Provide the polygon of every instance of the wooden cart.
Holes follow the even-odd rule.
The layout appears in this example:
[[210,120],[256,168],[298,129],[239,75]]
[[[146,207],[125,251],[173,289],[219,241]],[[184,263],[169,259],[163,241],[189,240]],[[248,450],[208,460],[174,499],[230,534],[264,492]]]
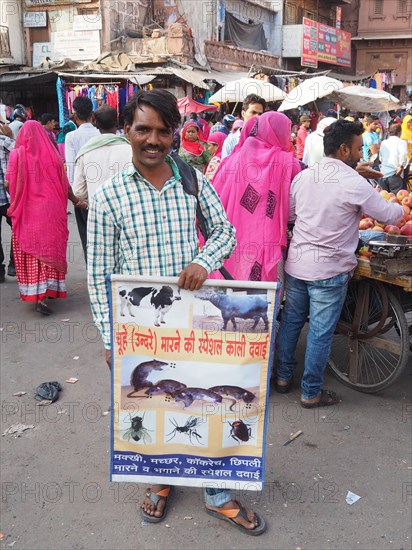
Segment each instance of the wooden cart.
[[400,375],[410,361],[411,351],[412,305],[412,276],[400,276],[395,274],[397,267],[395,262],[387,269],[382,269],[380,274],[368,261],[359,259],[355,274],[349,286],[347,296],[333,341],[329,365],[334,375],[344,384],[358,391],[369,393],[374,393],[390,386]]

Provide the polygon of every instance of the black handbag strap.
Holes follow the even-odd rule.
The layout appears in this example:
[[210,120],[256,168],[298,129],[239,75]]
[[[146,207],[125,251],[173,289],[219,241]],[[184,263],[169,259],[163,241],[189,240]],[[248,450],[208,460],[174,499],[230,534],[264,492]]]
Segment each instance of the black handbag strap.
[[[182,185],[184,190],[187,194],[192,195],[196,198],[196,213],[199,230],[206,242],[208,238],[208,233],[206,221],[200,206],[198,198],[198,192],[199,192],[197,175],[195,169],[176,155],[171,155],[178,168],[182,179]],[[219,270],[223,277],[227,280],[235,280],[223,265]]]

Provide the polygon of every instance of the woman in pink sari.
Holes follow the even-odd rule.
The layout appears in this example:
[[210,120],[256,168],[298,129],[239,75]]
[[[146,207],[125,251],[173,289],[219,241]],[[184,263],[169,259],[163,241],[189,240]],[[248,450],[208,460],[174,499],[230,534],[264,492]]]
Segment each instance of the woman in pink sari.
[[13,246],[20,296],[23,301],[35,303],[36,311],[47,316],[52,312],[43,301],[46,297],[55,298],[66,298],[65,274],[67,270],[66,251],[68,238],[67,215],[67,205],[69,186],[62,158],[39,123],[35,121],[27,121],[21,129],[14,149],[10,156],[6,179],[9,183],[10,205],[8,212],[13,224]]
[[[287,226],[289,210],[289,192],[291,181],[300,171],[300,164],[290,151],[291,121],[287,116],[281,113],[271,111],[249,120],[243,128],[239,143],[228,157],[223,159],[213,180],[213,184],[220,197],[229,219],[236,229],[237,246],[231,257],[223,265],[236,280],[271,281],[281,280],[283,263],[287,242]],[[212,278],[223,278],[216,271]]]
[[212,181],[221,161],[221,159],[223,144],[227,137],[226,133],[220,132],[213,132],[208,139],[207,144],[209,151],[212,156],[206,168],[205,173],[205,177]]

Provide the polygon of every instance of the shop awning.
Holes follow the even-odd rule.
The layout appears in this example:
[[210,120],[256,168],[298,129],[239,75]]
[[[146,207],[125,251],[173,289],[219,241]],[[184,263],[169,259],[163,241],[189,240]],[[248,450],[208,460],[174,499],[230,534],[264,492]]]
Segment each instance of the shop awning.
[[156,76],[150,75],[144,75],[133,73],[75,73],[59,72],[57,75],[63,78],[76,78],[84,80],[91,79],[105,79],[114,81],[119,80],[128,80],[134,83],[142,86],[150,82],[156,78]]

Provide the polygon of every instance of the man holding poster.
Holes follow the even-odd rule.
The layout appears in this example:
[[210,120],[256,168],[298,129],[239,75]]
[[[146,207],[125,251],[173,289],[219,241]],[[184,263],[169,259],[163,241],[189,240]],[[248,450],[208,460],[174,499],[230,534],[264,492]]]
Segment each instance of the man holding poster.
[[[178,287],[189,291],[199,290],[209,274],[219,268],[235,247],[235,230],[228,220],[218,197],[213,188],[200,172],[196,171],[199,189],[197,198],[184,190],[177,163],[168,155],[175,131],[181,121],[175,97],[162,89],[148,92],[141,91],[131,98],[125,109],[125,133],[132,145],[133,155],[133,166],[104,183],[94,196],[90,205],[88,223],[88,287],[94,320],[102,335],[106,351],[106,359],[110,368],[112,357],[109,312],[109,300],[105,277],[110,274],[157,276],[179,276]],[[238,501],[232,500],[230,490],[206,488],[205,498],[207,511],[251,535],[260,535],[265,529],[265,521],[252,511],[242,507]],[[167,485],[153,485],[148,491],[141,507],[142,516],[149,522],[159,522],[165,518],[171,487]],[[210,237],[199,252],[196,224],[196,212],[197,200],[206,221]]]

